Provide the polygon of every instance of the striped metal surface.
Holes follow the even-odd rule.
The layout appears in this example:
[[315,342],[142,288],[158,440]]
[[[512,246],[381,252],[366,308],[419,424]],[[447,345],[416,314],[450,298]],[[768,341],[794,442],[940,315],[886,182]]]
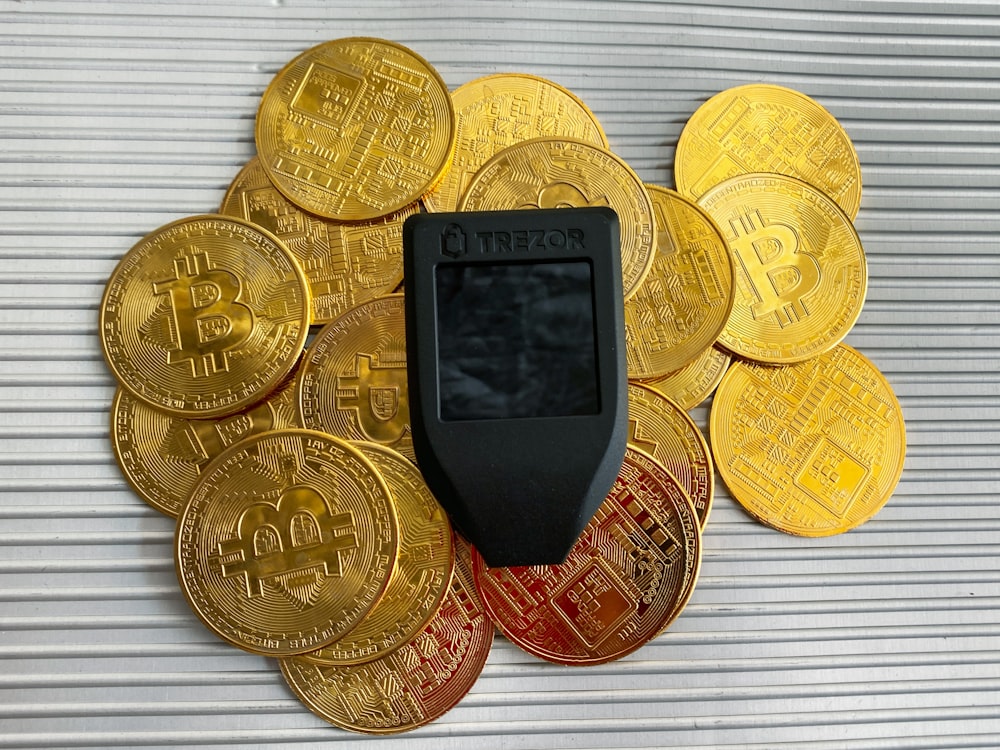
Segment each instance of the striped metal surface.
[[[812,750],[1000,747],[1000,221],[1000,8],[994,0],[958,2],[757,0],[751,8],[724,0],[682,3],[514,0],[500,3],[277,0],[186,2],[0,2],[0,748],[115,747],[234,747],[537,748],[798,748]],[[299,705],[271,662],[227,647],[202,628],[177,591],[171,554],[172,522],[143,505],[119,475],[106,440],[113,383],[101,359],[96,333],[98,298],[117,259],[144,233],[175,218],[215,209],[232,177],[253,153],[252,126],[257,100],[273,74],[298,51],[328,38],[377,35],[407,44],[432,62],[452,87],[482,74],[512,70],[550,77],[576,92],[600,117],[614,149],[648,181],[670,185],[674,144],[687,117],[708,96],[731,85],[761,80],[797,88],[819,100],[843,122],[858,148],[865,187],[857,225],[870,262],[870,291],[860,321],[847,340],[883,369],[903,404],[910,446],[903,480],[883,513],[855,532],[821,541],[788,537],[753,523],[720,487],[708,531],[702,577],[690,605],[669,632],[623,661],[583,670],[537,662],[499,638],[482,677],[460,706],[433,725],[401,737],[370,740],[329,727]]]

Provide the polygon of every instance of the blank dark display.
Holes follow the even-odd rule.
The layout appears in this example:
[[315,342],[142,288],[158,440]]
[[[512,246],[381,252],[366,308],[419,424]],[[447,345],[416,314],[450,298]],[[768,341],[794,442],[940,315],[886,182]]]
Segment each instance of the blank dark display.
[[595,414],[599,411],[591,268],[587,261],[564,262],[480,264],[443,264],[436,267],[436,299],[440,408],[440,418],[445,421],[565,416]]

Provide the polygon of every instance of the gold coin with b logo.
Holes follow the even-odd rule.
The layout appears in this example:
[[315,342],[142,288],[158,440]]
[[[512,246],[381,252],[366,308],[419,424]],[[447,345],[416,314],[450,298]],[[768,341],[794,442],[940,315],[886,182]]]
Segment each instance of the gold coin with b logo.
[[219,637],[245,650],[266,655],[289,655],[314,650],[341,637],[359,622],[384,592],[398,556],[398,525],[390,489],[372,462],[347,442],[319,432],[289,428],[256,435],[231,446],[206,467],[179,516],[175,539],[175,562],[182,591],[199,618]]
[[298,399],[302,426],[347,439],[374,442],[394,449],[415,461],[410,427],[403,294],[381,296],[356,306],[322,328],[313,341],[298,376]]
[[860,314],[867,290],[867,265],[862,245],[850,219],[831,197],[799,179],[775,174],[753,174],[732,178],[711,189],[698,202],[722,230],[732,252],[736,271],[736,295],[733,309],[717,344],[736,354],[755,361],[776,364],[800,362],[830,350],[844,338]]
[[303,350],[310,319],[310,297],[306,277],[293,257],[276,236],[248,222],[218,215],[200,215],[177,221],[153,231],[128,251],[113,272],[104,291],[100,315],[101,342],[106,361],[121,385],[137,398],[166,413],[185,418],[215,418],[238,412],[264,399],[291,372]]

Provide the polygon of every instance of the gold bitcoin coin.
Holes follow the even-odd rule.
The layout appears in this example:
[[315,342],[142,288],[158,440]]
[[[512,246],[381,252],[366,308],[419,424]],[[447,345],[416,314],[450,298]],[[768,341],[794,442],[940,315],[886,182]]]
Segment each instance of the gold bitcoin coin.
[[155,230],[127,252],[110,276],[101,304],[100,325],[104,357],[119,383],[139,399],[167,413],[184,418],[211,418],[236,413],[265,398],[292,371],[303,349],[308,330],[310,302],[306,279],[293,257],[274,235],[242,220],[205,214],[180,220]]
[[308,653],[303,657],[319,663],[347,665],[370,661],[384,655],[408,642],[427,623],[437,610],[450,585],[455,555],[450,523],[446,514],[430,491],[416,466],[396,451],[377,444],[357,442],[355,446],[375,465],[386,481],[394,500],[399,526],[399,548],[396,565],[384,594],[363,619],[343,637],[317,651]]
[[360,733],[385,734],[404,732],[434,721],[456,705],[468,692],[481,674],[493,643],[494,629],[475,591],[466,543],[457,539],[455,572],[449,592],[435,616],[413,639],[397,650],[373,661],[351,666],[324,666],[302,657],[280,659],[282,674],[293,691],[312,712],[336,726]]
[[642,381],[664,394],[684,409],[689,410],[700,404],[714,392],[730,364],[731,356],[720,348],[713,346],[707,349],[693,361],[684,367],[661,377]]
[[675,154],[675,181],[679,192],[696,200],[716,185],[732,177],[753,173],[777,173],[801,179],[831,196],[852,220],[857,216],[861,199],[861,172],[859,159],[848,134],[832,115],[814,100],[797,91],[769,84],[749,84],[724,91],[710,98],[692,116],[681,133]]
[[204,471],[179,516],[175,541],[175,560],[181,588],[190,605],[206,626],[224,640],[245,650],[266,655],[289,655],[315,650],[343,635],[358,623],[384,592],[397,557],[398,528],[390,490],[374,465],[349,443],[318,432],[298,429],[273,431],[245,439],[220,454]]
[[641,379],[661,376],[687,365],[717,340],[728,320],[734,299],[734,272],[731,254],[721,231],[704,211],[674,191],[647,183],[656,222],[656,251],[651,269],[636,292],[624,305],[628,378]]
[[828,196],[802,181],[785,176],[757,174],[734,178],[711,189],[699,202],[722,228],[736,261],[736,298],[732,312],[718,343],[731,352],[764,363],[784,364],[806,360],[832,348],[844,338],[861,313],[867,287],[867,265],[861,242],[849,218]]
[[303,211],[289,201],[274,187],[255,156],[237,175],[222,201],[220,213],[241,218],[265,228],[277,236],[298,260],[308,279],[312,300],[312,319],[314,324],[327,323],[356,304],[393,291],[402,282],[402,225],[406,218],[419,211],[419,203],[414,203],[386,217],[368,221],[346,223],[317,217]]
[[715,396],[710,419],[710,439],[719,473],[735,499],[756,519],[780,531],[803,536],[827,536],[850,530],[871,518],[887,502],[901,475],[905,453],[905,428],[899,404],[888,382],[872,363],[849,346],[841,345],[818,357],[788,367],[769,367],[749,362],[736,362],[730,367]]
[[290,379],[265,401],[239,414],[212,420],[197,420],[175,417],[152,408],[119,387],[112,403],[111,439],[114,454],[125,478],[143,500],[157,510],[175,518],[189,496],[203,469],[226,448],[244,438],[270,430],[298,427],[298,412],[294,382]]
[[442,78],[427,61],[402,45],[373,38],[346,38],[327,42],[307,50],[287,64],[276,76],[263,95],[257,115],[255,135],[258,155],[271,181],[289,200],[306,210],[331,219],[357,221],[386,216],[414,203],[441,179],[451,160],[455,144],[455,114],[450,94]]
[[652,456],[677,480],[690,499],[698,516],[700,527],[704,531],[711,508],[714,492],[714,470],[708,445],[699,429],[683,409],[650,386],[629,382],[628,387],[629,433],[628,444]]
[[472,211],[599,206],[609,206],[617,212],[620,222],[623,287],[625,299],[636,292],[652,265],[655,248],[655,235],[652,203],[644,184],[625,162],[609,151],[585,142],[566,138],[537,138],[514,145],[496,154],[476,173],[459,202],[459,211]]
[[403,295],[387,295],[356,306],[321,329],[312,343],[298,377],[298,399],[301,423],[307,428],[320,430],[346,439],[375,442],[392,448],[415,461],[410,427]]
[[503,73],[480,78],[462,85],[452,93],[457,119],[456,149],[451,167],[437,187],[423,198],[430,211],[455,211],[460,197],[475,173],[488,159],[501,150],[516,143],[538,137],[565,137],[576,138],[604,148],[608,147],[606,136],[595,116],[578,97],[559,85],[538,76],[514,73]]
[[558,565],[488,568],[480,555],[474,554],[475,584],[488,613],[504,635],[518,647],[545,660],[568,665],[602,664],[633,652],[661,632],[680,613],[694,589],[700,567],[701,550],[699,522],[691,502],[677,482],[659,463],[645,453],[628,447],[620,474],[610,492],[571,550],[565,562]]

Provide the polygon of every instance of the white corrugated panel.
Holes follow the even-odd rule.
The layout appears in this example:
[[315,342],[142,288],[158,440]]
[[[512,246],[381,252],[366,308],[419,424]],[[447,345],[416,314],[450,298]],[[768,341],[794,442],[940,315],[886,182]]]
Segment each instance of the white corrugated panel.
[[[525,0],[492,3],[287,0],[212,2],[0,2],[0,725],[0,748],[368,746],[444,750],[474,747],[522,748],[994,748],[1000,746],[1000,74],[1000,8],[994,0],[961,2],[761,0],[751,5],[720,0],[686,3]],[[910,446],[903,481],[882,514],[853,533],[817,541],[790,537],[756,525],[719,489],[709,529],[701,580],[689,607],[667,634],[620,662],[582,670],[538,662],[499,638],[483,676],[460,706],[433,725],[400,737],[369,740],[329,727],[298,704],[271,662],[224,645],[201,626],[178,592],[171,555],[172,523],[139,500],[120,477],[106,439],[113,383],[101,359],[96,331],[99,294],[117,259],[146,232],[181,216],[215,210],[230,180],[252,154],[256,102],[273,74],[297,52],[328,38],[377,35],[408,45],[436,65],[451,87],[492,71],[521,71],[553,78],[578,94],[602,120],[613,147],[648,181],[671,185],[673,148],[683,124],[702,100],[728,86],[757,80],[786,85],[813,95],[841,120],[858,146],[865,187],[857,225],[871,263],[868,303],[848,341],[870,357],[890,378],[905,411]]]

